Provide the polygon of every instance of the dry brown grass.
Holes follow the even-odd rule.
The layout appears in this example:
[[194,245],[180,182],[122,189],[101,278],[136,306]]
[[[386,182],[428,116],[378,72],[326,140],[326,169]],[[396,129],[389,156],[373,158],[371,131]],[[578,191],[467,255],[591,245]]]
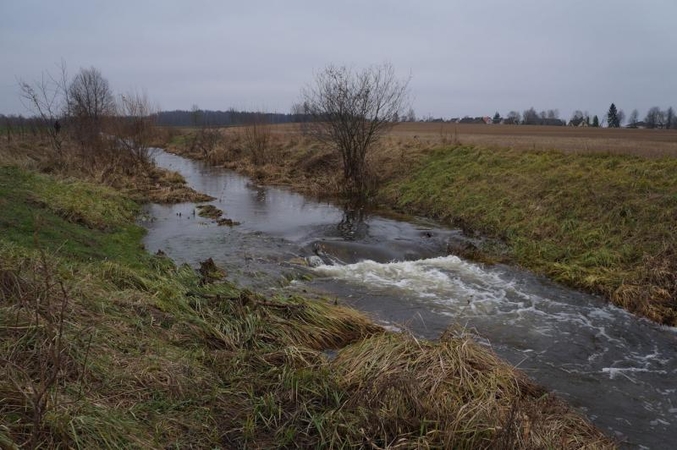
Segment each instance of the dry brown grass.
[[614,444],[562,402],[529,380],[525,376],[461,333],[447,331],[438,342],[421,341],[405,334],[379,334],[342,350],[332,365],[339,377],[340,386],[351,394],[343,408],[360,410],[363,418],[356,428],[363,434],[363,439],[374,448],[417,448],[502,449],[561,448],[572,449],[591,448],[614,448]]
[[[189,201],[199,202],[213,199],[188,187],[182,176],[177,173],[145,164],[131,165],[106,154],[114,154],[115,150],[101,151],[97,158],[83,159],[80,150],[76,148],[76,144],[65,138],[62,150],[59,154],[52,149],[46,136],[38,134],[14,138],[9,142],[0,139],[0,166],[16,166],[45,173],[49,173],[68,178],[81,179],[111,186],[124,191],[139,202],[152,201],[158,203],[175,203]],[[157,139],[166,140],[171,134],[165,133]]]
[[[524,150],[555,150],[580,153],[584,152],[622,154],[628,154],[647,157],[677,156],[677,130],[649,129],[615,129],[583,127],[530,126],[457,124],[445,123],[402,123],[394,127],[387,136],[392,140],[406,142],[411,141],[425,147],[460,143],[495,148],[508,148]],[[273,125],[273,134],[294,136],[300,134],[298,124]]]
[[265,152],[260,151],[256,157],[252,156],[246,127],[235,127],[219,129],[221,136],[216,145],[206,154],[192,148],[190,144],[192,140],[191,135],[196,130],[182,130],[184,137],[166,145],[168,150],[181,155],[196,159],[204,160],[215,166],[221,166],[249,176],[259,182],[293,187],[298,191],[317,196],[330,195],[340,191],[340,158],[336,153],[315,143],[300,133],[297,126],[276,126],[267,126]]

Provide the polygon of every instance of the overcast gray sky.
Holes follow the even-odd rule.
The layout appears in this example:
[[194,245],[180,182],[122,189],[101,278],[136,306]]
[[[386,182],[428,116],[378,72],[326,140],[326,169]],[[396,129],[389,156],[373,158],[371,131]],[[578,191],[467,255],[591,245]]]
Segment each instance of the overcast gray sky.
[[205,109],[261,109],[288,113],[304,83],[311,81],[314,73],[331,63],[361,67],[390,61],[402,78],[412,76],[410,87],[417,116],[489,115],[534,107],[538,110],[558,109],[564,119],[576,108],[603,116],[612,101],[627,114],[636,107],[642,116],[650,106],[677,106],[677,0],[484,0],[478,1],[334,0],[148,1],[62,0],[58,1],[0,0],[0,113],[26,113],[18,98],[17,79],[37,80],[45,69],[55,72],[61,59],[66,61],[71,76],[82,67],[98,67],[116,92],[143,90],[162,109],[190,109],[194,103]]

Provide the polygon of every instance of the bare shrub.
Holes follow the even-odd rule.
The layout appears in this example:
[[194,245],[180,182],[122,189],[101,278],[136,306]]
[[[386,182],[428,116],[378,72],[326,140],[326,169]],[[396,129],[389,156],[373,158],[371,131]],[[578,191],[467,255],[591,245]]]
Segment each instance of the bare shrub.
[[268,160],[268,154],[271,137],[270,127],[269,127],[265,113],[253,113],[243,129],[243,142],[245,149],[249,154],[251,161],[254,165],[264,165]]
[[[18,80],[21,100],[25,108],[30,111],[40,123],[40,129],[46,132],[55,155],[60,160],[63,156],[63,145],[64,135],[61,131],[61,122],[68,114],[68,101],[67,72],[65,62],[61,61],[59,76],[54,76],[48,72],[43,73],[40,80],[30,83],[23,80]],[[32,127],[35,135],[36,128]]]
[[369,174],[367,167],[367,153],[393,125],[408,103],[408,80],[402,81],[396,78],[393,67],[388,64],[379,66],[373,66],[357,73],[346,67],[329,66],[317,75],[313,84],[307,85],[302,92],[304,109],[311,121],[307,124],[309,134],[318,140],[333,147],[342,157],[344,178],[347,183],[346,188],[347,193],[363,196],[368,190]]
[[63,402],[61,387],[67,379],[82,382],[86,364],[86,357],[82,364],[77,363],[69,353],[70,345],[67,338],[68,316],[70,305],[70,296],[54,265],[45,253],[41,252],[39,258],[20,261],[14,265],[0,265],[0,302],[5,314],[0,319],[0,342],[4,343],[0,348],[0,394],[4,400],[0,404],[0,415],[11,415],[23,418],[8,430],[13,441],[27,448],[51,447],[50,440],[54,438],[48,428],[46,416]]
[[122,153],[128,171],[133,171],[139,169],[148,169],[151,165],[151,143],[155,135],[155,113],[145,93],[132,92],[127,94],[120,95],[117,105],[117,112],[114,127],[117,149],[113,150]]
[[189,142],[190,152],[197,152],[203,157],[208,159],[221,140],[221,135],[218,129],[205,126],[203,126],[192,135],[192,139]]
[[192,118],[193,126],[196,130],[186,142],[189,153],[199,153],[202,158],[209,159],[215,149],[221,141],[221,135],[219,129],[210,125],[209,120],[204,111],[200,110],[197,105],[193,105],[192,112]]

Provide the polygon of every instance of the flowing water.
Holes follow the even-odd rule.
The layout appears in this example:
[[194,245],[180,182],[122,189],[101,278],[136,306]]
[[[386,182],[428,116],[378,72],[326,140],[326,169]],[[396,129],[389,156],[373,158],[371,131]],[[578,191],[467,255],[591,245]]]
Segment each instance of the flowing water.
[[417,335],[433,339],[450,326],[461,327],[544,386],[556,392],[628,448],[674,448],[677,437],[677,331],[635,317],[595,297],[567,289],[529,273],[505,266],[488,267],[448,255],[447,249],[472,241],[458,232],[418,218],[389,218],[314,201],[280,189],[259,186],[234,173],[159,151],[156,156],[157,165],[180,172],[194,189],[216,197],[212,203],[240,226],[220,226],[195,214],[195,204],[148,205],[143,223],[149,230],[144,242],[148,251],[162,250],[179,263],[195,265],[210,257],[229,272],[229,278],[244,285],[284,292],[320,291],[366,312],[384,325],[408,329]]

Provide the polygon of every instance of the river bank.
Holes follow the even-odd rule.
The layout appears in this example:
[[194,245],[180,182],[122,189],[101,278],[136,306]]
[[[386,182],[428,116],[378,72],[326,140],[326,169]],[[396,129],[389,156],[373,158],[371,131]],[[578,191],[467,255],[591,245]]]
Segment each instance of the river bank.
[[405,334],[387,333],[358,313],[321,299],[309,300],[296,296],[265,296],[234,286],[207,260],[199,269],[176,265],[162,255],[150,255],[139,245],[143,230],[134,223],[139,206],[128,193],[98,184],[35,172],[4,160],[0,172],[0,262],[0,322],[2,364],[0,442],[5,447],[159,448],[176,447],[385,447],[532,448],[536,447],[613,448],[613,444],[579,415],[507,364],[460,333],[449,332],[437,342],[423,342]]
[[[436,140],[392,135],[371,153],[369,163],[374,184],[373,195],[375,203],[381,207],[434,218],[464,229],[467,233],[487,238],[480,247],[449,249],[454,253],[488,262],[501,262],[518,265],[570,286],[603,296],[618,306],[662,324],[677,326],[677,253],[674,237],[677,208],[677,159],[665,156],[645,158],[637,154],[583,153],[463,146],[454,135],[442,135]],[[265,158],[254,165],[243,132],[236,128],[221,132],[220,142],[208,151],[197,151],[188,144],[190,134],[173,140],[172,151],[238,171],[265,183],[284,185],[311,195],[336,196],[340,191],[340,159],[329,150],[320,148],[289,126],[271,128]]]

